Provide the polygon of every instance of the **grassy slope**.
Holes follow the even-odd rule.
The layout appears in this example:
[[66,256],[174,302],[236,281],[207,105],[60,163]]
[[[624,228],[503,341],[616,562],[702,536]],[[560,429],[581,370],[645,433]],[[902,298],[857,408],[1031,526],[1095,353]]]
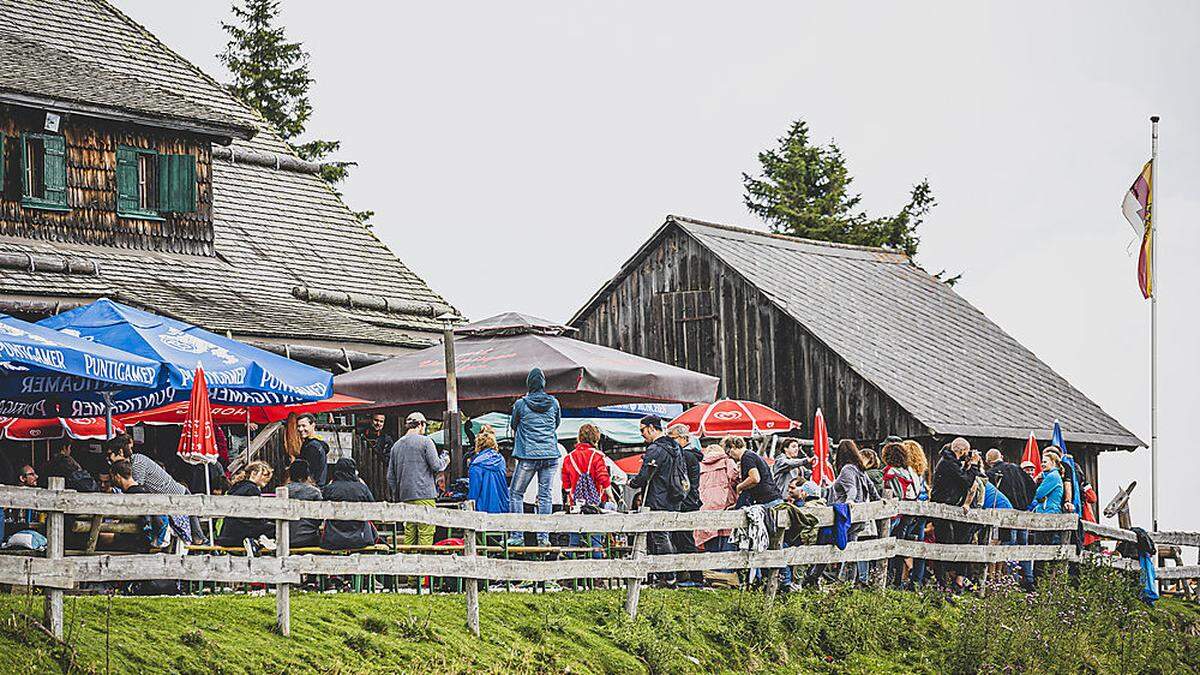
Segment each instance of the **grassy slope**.
[[[1021,609],[1022,598],[1014,596],[1008,606],[981,605],[975,600],[947,603],[939,595],[840,591],[794,595],[766,612],[760,595],[730,591],[646,591],[639,620],[631,623],[621,614],[622,593],[602,591],[543,595],[481,593],[483,639],[476,641],[465,630],[462,596],[356,595],[296,594],[293,600],[293,637],[286,639],[272,633],[273,597],[219,596],[188,598],[67,597],[66,610],[74,661],[82,670],[105,671],[105,623],[110,623],[108,659],[112,672],[304,672],[311,669],[331,673],[390,672],[722,672],[940,672],[986,670],[990,665],[974,659],[995,651],[1009,652],[1028,670],[1077,670],[1093,652],[1100,653],[1089,669],[1101,672],[1138,671],[1191,672],[1200,668],[1200,612],[1195,605],[1167,601],[1148,614],[1150,624],[1124,630],[1146,635],[1155,652],[1154,661],[1111,647],[1114,638],[1059,627],[1049,648],[1041,638],[1003,644],[958,636],[991,634],[970,622],[1014,622],[1040,613]],[[0,672],[60,671],[63,650],[51,648],[41,634],[22,626],[12,611],[26,611],[27,598],[0,595]],[[1089,625],[1099,619],[1082,617]]]

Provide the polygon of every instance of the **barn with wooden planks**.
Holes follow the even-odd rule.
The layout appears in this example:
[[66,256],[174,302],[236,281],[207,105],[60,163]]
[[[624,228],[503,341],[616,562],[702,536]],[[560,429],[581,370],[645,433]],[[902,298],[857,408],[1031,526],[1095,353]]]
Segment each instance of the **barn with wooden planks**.
[[1047,442],[1054,419],[1060,421],[1066,442],[1098,487],[1098,452],[1135,449],[1145,444],[948,286],[923,271],[904,255],[887,250],[807,240],[669,215],[665,223],[570,320],[582,339],[721,377],[723,396],[761,401],[804,423],[805,433],[817,408],[823,409],[832,437],[876,443],[891,434],[919,440],[930,455],[955,436],[966,436],[975,448],[1000,448],[1010,460],[1017,458],[1030,432]]

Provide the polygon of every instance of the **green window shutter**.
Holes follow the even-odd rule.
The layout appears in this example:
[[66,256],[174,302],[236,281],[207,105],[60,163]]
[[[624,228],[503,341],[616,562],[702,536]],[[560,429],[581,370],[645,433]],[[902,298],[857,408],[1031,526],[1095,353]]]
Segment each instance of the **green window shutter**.
[[166,212],[191,212],[196,210],[196,158],[188,153],[178,155],[159,155],[159,210]]
[[44,135],[43,139],[44,147],[44,203],[51,205],[67,207],[67,172],[65,146],[65,140],[62,136],[52,135]]
[[117,150],[117,166],[116,170],[117,186],[117,213],[124,215],[132,215],[138,213],[139,209],[138,184],[138,163],[135,149],[120,145]]

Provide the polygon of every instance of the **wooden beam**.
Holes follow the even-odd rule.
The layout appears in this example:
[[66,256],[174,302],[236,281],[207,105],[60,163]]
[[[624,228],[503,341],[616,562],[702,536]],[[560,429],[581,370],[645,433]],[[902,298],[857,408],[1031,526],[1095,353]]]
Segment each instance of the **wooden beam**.
[[[465,594],[468,628],[475,637],[480,637],[479,604],[478,596],[479,586],[479,580],[469,578],[464,580],[466,585]],[[472,529],[467,529],[463,531],[464,545],[464,555],[471,558],[476,557],[477,553],[476,531]],[[474,501],[467,501],[462,510],[470,512],[474,512]]]
[[[59,511],[50,511],[46,517],[46,533],[47,545],[45,555],[46,560],[52,567],[64,558],[64,514]],[[46,588],[45,592],[44,625],[60,642],[63,638],[63,591],[55,588]],[[65,479],[61,477],[50,477],[48,483],[51,491],[61,491],[65,489]]]
[[[285,637],[290,636],[290,585],[284,581],[276,584],[276,627],[279,633]],[[289,521],[285,519],[277,519],[276,524],[276,557],[284,568],[290,552]],[[288,489],[285,485],[276,489],[276,497],[284,502],[288,499]]]
[[[631,620],[636,619],[641,588],[643,582],[644,572],[628,578],[627,592],[625,602],[625,611]],[[640,532],[635,535],[630,562],[636,565],[640,565],[646,556],[648,533]],[[639,513],[643,514],[647,512],[648,508],[644,506],[639,509]]]

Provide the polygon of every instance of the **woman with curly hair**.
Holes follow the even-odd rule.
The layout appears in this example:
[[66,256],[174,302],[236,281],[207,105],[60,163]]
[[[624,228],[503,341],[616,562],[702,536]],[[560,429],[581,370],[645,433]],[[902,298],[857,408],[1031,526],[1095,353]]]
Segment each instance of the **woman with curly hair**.
[[[906,465],[914,484],[915,499],[919,501],[928,501],[929,495],[928,485],[929,475],[929,465],[926,453],[920,444],[912,439],[902,441]],[[911,570],[909,574],[908,586],[920,585],[924,583],[927,563],[925,559],[911,559]],[[915,541],[921,541],[925,539],[927,519],[918,515],[914,520],[908,531],[908,539]]]

